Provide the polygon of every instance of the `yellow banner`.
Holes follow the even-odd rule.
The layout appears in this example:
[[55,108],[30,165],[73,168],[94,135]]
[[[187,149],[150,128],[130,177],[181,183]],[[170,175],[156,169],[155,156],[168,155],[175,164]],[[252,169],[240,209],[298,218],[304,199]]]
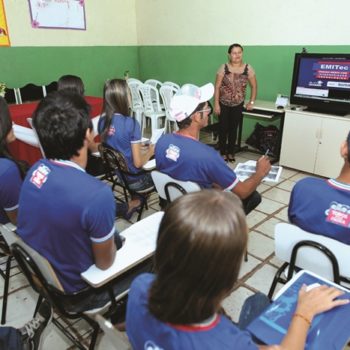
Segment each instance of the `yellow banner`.
[[6,19],[4,4],[3,0],[0,0],[0,46],[10,46],[10,41],[9,36]]

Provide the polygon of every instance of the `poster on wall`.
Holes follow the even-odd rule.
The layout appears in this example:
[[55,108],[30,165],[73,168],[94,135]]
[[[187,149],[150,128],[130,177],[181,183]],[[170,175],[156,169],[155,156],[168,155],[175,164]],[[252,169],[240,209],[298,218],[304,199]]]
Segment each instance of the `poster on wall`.
[[31,19],[31,24],[33,28],[67,29],[86,30],[85,9],[84,0],[29,0]]
[[10,42],[9,35],[8,31],[6,18],[4,4],[3,0],[0,0],[0,46],[10,46]]

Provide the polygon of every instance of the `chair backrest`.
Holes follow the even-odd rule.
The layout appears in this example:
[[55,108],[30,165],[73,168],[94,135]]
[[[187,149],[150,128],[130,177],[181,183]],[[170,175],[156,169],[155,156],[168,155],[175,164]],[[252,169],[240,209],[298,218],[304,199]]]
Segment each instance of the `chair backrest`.
[[162,84],[159,80],[153,79],[149,79],[145,81],[144,84],[150,85],[157,89],[159,89],[162,85]]
[[29,83],[23,87],[19,88],[19,97],[20,103],[31,101],[41,100],[44,96],[44,91],[43,86],[40,86]]
[[177,91],[178,90],[174,87],[170,85],[163,85],[160,89],[160,93],[165,109],[167,119],[168,119],[173,122],[177,122],[176,121],[171,115],[169,111],[170,111],[170,103],[172,98],[175,94]]
[[174,87],[176,90],[176,91],[180,89],[180,86],[176,83],[169,81],[165,81],[163,84],[163,86],[166,85]]
[[128,84],[132,82],[142,83],[143,82],[138,79],[134,78],[128,78],[127,81]]
[[[33,267],[35,265],[38,270],[42,275],[42,277],[46,280],[48,284],[59,290],[63,292],[63,287],[58,279],[56,274],[48,260],[40,254],[25,243],[9,226],[5,225],[0,225],[0,231],[6,242],[13,252],[13,247],[19,246],[18,251],[20,255],[19,259],[25,258],[25,262],[23,262],[24,268],[23,272],[25,273],[29,281],[32,279],[34,283],[36,283],[37,288],[39,288],[37,281],[33,279],[33,273],[36,274]],[[29,272],[30,269],[31,271],[29,279],[25,271]],[[15,254],[13,254],[20,265],[22,268],[22,264],[18,260]],[[29,269],[29,265],[33,266]]]
[[[278,258],[286,262],[290,262],[293,248],[301,242],[306,241],[314,242],[328,249],[335,257],[338,263],[340,276],[346,277],[346,278],[350,277],[350,269],[349,258],[350,246],[333,239],[320,235],[310,233],[305,231],[294,225],[285,223],[280,223],[275,226],[275,253]],[[334,270],[329,257],[324,253],[325,249],[320,250],[309,246],[302,246],[297,253],[295,265],[300,268],[312,271],[328,279],[333,280],[334,274]]]
[[144,113],[146,114],[150,114],[154,113],[162,111],[161,110],[159,95],[159,94],[158,90],[154,87],[150,85],[146,84],[141,84],[137,87],[142,97],[144,108]]
[[43,149],[38,136],[35,127],[34,129],[32,118],[27,118],[27,121],[31,128],[32,128],[36,138],[37,138],[38,143],[41,153],[44,159],[45,157],[46,159],[45,153]]
[[150,173],[159,196],[164,199],[165,199],[169,202],[171,202],[182,195],[186,193],[194,192],[202,190],[197,183],[189,181],[183,181],[177,180],[157,170],[155,170]]
[[130,79],[129,78],[127,82],[130,90],[132,102],[132,106],[131,106],[133,111],[138,110],[143,110],[144,107],[142,99],[138,88],[143,83],[136,81],[130,81]]
[[43,85],[43,88],[44,96],[48,96],[46,95],[50,93],[50,92],[57,91],[58,85],[57,81],[54,81],[46,85]]

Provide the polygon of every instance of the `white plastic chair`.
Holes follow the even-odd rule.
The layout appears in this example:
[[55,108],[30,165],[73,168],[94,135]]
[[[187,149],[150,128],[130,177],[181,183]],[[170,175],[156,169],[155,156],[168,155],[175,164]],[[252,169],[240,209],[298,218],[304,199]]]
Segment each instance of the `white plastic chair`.
[[[342,282],[349,283],[350,273],[349,255],[350,251],[350,246],[336,240],[320,235],[307,232],[294,225],[285,223],[280,223],[275,226],[275,254],[277,258],[285,262],[278,270],[272,283],[269,293],[269,297],[272,297],[277,283],[284,283],[293,277],[294,267],[311,271],[329,280],[334,280],[335,283],[340,284]],[[288,269],[287,277],[282,279],[281,274]]]
[[172,98],[178,90],[176,88],[170,85],[163,85],[160,89],[160,95],[163,101],[164,106],[166,115],[166,122],[165,129],[167,132],[171,132],[172,128],[172,126],[175,131],[179,129],[178,128],[176,121],[171,115],[170,112],[170,103]]
[[169,81],[167,81],[163,83],[163,86],[166,85],[174,87],[177,91],[178,90],[180,89],[180,86],[176,83]]
[[191,181],[183,181],[177,180],[173,178],[168,175],[157,170],[151,172],[152,179],[159,196],[160,197],[168,202],[172,202],[177,198],[187,193],[200,191],[201,190],[200,186],[196,183]]
[[[147,79],[144,84],[150,85],[159,91],[160,87],[161,89],[162,84],[161,82],[155,79]],[[157,107],[157,94],[153,91],[151,91],[151,97],[152,101],[155,106],[156,109]],[[163,110],[164,108],[163,101],[160,99],[159,101],[161,109]]]
[[144,108],[143,102],[138,88],[143,83],[135,79],[131,78],[127,80],[127,83],[129,87],[131,95],[131,108],[136,120],[138,121],[141,127],[142,127],[143,116]]
[[127,81],[128,84],[132,82],[142,83],[143,82],[135,78],[128,78]]
[[[150,118],[151,122],[151,126],[152,134],[154,133],[155,129],[160,128],[158,122],[160,118],[166,117],[165,113],[162,109],[160,103],[158,90],[154,87],[150,85],[146,84],[141,84],[137,86],[140,93],[143,101],[144,109],[144,114],[143,112],[144,122],[146,118]],[[141,124],[143,125],[142,130],[144,130],[145,122]],[[152,100],[152,95],[155,96],[155,101]]]

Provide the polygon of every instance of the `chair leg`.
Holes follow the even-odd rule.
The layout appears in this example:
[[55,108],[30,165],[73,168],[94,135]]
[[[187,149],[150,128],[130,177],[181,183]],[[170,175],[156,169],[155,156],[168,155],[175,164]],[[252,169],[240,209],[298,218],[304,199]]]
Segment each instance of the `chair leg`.
[[282,283],[286,283],[286,281],[280,277],[289,264],[290,263],[285,262],[277,271],[275,275],[269,291],[268,296],[269,299],[272,300],[272,297],[274,293],[276,286],[278,282]]
[[10,276],[10,272],[12,256],[9,256],[6,263],[5,278],[4,282],[3,301],[2,312],[1,319],[1,323],[2,325],[6,323],[7,302],[8,298],[8,293]]
[[39,295],[36,305],[33,316],[33,318],[35,318],[39,308],[43,300],[43,296],[41,295]]
[[91,338],[90,344],[89,346],[89,350],[94,350],[96,343],[100,328],[98,324],[95,326],[93,326],[93,332]]

